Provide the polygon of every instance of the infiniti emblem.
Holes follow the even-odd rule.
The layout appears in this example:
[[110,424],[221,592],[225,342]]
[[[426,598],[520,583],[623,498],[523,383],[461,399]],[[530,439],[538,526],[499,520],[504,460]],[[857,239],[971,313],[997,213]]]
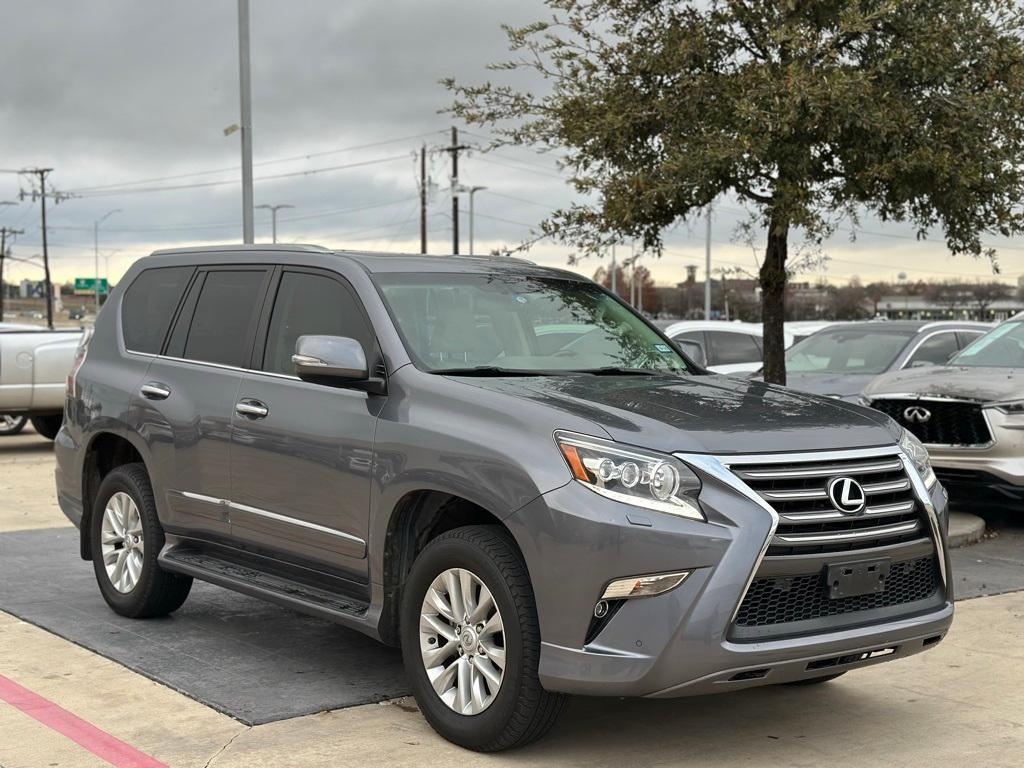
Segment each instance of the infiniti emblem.
[[907,408],[903,412],[903,416],[906,421],[917,423],[925,423],[929,421],[932,415],[930,411],[923,407],[919,406],[912,406]]
[[829,484],[827,490],[830,501],[837,510],[846,515],[856,515],[864,509],[866,502],[866,495],[860,483],[849,477],[834,478]]

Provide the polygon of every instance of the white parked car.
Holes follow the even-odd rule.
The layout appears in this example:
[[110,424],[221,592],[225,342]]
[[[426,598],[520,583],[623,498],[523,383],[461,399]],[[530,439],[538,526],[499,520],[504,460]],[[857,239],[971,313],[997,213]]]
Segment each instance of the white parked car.
[[[714,372],[724,374],[738,374],[754,372],[760,369],[763,363],[762,328],[760,324],[737,322],[713,321],[681,321],[667,327],[664,332],[681,346],[683,351],[696,362]],[[784,331],[786,348],[794,342],[792,333]]]
[[27,417],[42,436],[53,440],[60,428],[63,413],[66,378],[71,369],[83,332],[81,328],[52,330],[4,324],[0,326],[0,435],[17,434],[24,426]]

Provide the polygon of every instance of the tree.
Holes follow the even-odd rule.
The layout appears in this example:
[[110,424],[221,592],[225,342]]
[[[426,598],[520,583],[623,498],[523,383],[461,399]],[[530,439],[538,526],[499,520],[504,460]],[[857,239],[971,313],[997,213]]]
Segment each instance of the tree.
[[1024,12],[1014,0],[715,0],[700,3],[663,0],[546,0],[554,13],[550,19],[507,31],[515,59],[492,66],[499,71],[525,70],[543,78],[547,92],[535,93],[508,83],[460,84],[446,80],[455,95],[451,112],[470,123],[490,127],[495,145],[516,144],[557,151],[584,201],[554,212],[541,231],[575,247],[581,256],[600,254],[612,243],[635,238],[647,252],[660,253],[662,232],[676,222],[694,218],[721,194],[736,196],[765,231],[765,252],[760,268],[766,380],[785,383],[782,328],[790,241],[795,232],[814,245],[832,232],[840,219],[866,209],[886,220],[912,221],[921,236],[939,226],[952,253],[995,256],[981,244],[984,232],[1012,235],[1024,230],[1024,121]]
[[976,283],[968,287],[968,292],[978,310],[978,319],[984,321],[992,303],[998,300],[1006,298],[1010,295],[1010,289],[1007,285],[994,281]]

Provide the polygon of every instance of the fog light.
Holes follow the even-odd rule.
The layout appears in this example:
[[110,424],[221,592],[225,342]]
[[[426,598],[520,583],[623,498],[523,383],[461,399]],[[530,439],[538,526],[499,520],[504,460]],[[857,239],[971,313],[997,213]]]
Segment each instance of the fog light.
[[594,613],[594,617],[600,619],[607,615],[609,608],[609,604],[603,600],[598,602],[595,606]]
[[616,580],[609,583],[601,596],[601,600],[620,599],[658,595],[676,588],[690,575],[691,571],[633,577]]

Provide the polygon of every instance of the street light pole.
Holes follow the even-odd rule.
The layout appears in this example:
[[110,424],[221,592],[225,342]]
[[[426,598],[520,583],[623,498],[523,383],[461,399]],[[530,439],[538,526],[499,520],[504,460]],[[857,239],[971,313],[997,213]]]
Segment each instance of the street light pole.
[[711,282],[711,243],[712,221],[712,206],[709,204],[707,208],[706,215],[705,254],[706,263],[704,301],[704,320],[711,320],[712,289]]
[[294,206],[289,204],[277,204],[275,205],[263,204],[255,207],[258,209],[266,209],[271,211],[272,225],[272,242],[276,244],[277,242],[277,211],[281,209],[287,209],[294,208]]
[[475,194],[480,191],[486,190],[487,186],[473,186],[468,189],[470,203],[469,210],[470,215],[469,226],[469,255],[473,256],[475,252],[474,247],[475,210]]
[[238,0],[239,56],[240,82],[241,155],[242,167],[243,243],[252,245],[254,238],[252,147],[251,89],[249,35],[249,0]]
[[95,312],[98,317],[100,307],[100,279],[99,262],[98,235],[99,225],[108,218],[116,213],[121,212],[121,209],[113,209],[103,216],[94,222],[94,268],[95,282],[94,286],[95,302]]

